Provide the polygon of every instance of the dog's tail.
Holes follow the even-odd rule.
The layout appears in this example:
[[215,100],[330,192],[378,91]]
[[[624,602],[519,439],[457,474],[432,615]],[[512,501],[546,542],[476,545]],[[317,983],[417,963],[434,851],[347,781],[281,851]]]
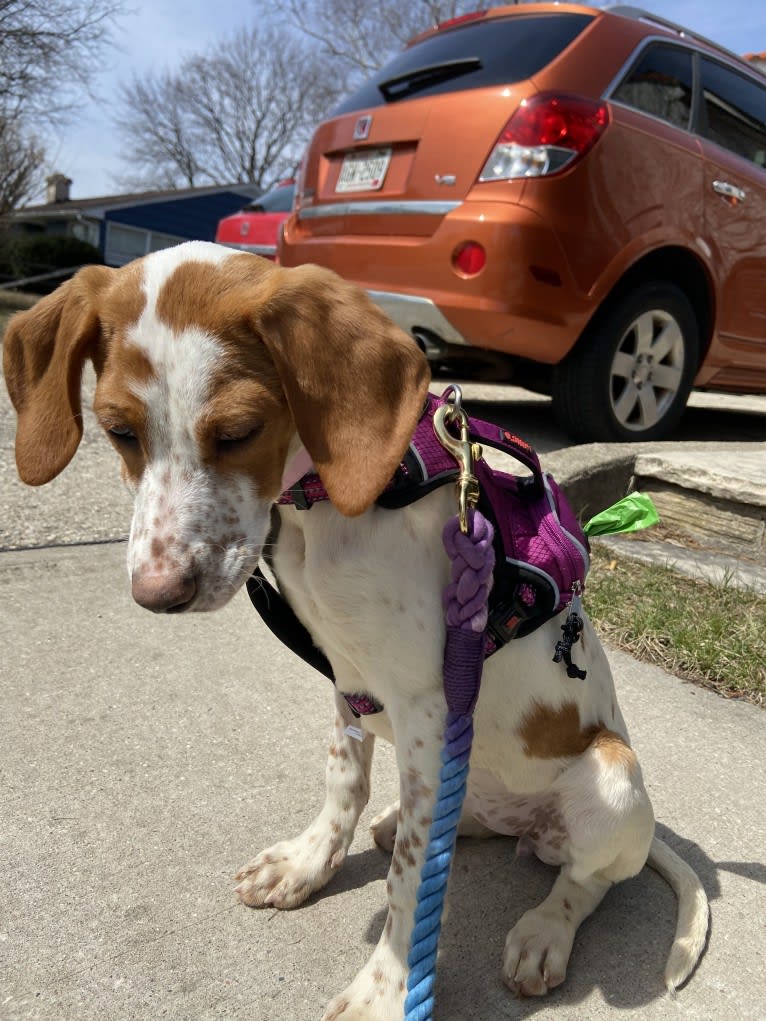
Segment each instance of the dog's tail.
[[654,836],[646,863],[659,873],[669,884],[678,898],[678,910],[676,932],[665,970],[665,985],[672,992],[686,981],[694,969],[705,946],[709,921],[709,909],[707,897],[700,881],[693,869],[659,838]]

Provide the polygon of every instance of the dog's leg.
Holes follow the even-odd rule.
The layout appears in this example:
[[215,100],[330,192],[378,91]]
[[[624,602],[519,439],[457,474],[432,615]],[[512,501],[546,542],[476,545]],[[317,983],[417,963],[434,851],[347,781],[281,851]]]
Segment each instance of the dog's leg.
[[[396,833],[400,819],[399,815],[400,803],[396,801],[389,805],[374,817],[370,824],[371,834],[376,844],[385,851],[392,852],[394,848]],[[497,836],[497,832],[475,819],[471,814],[462,811],[456,834],[460,837],[484,838]]]
[[371,957],[346,990],[329,1003],[323,1021],[391,1021],[402,1018],[408,970],[407,966],[417,893],[439,781],[440,759],[446,716],[445,696],[440,692],[413,697],[398,714],[393,704],[386,703],[394,733],[400,781],[400,816],[397,827],[392,860],[387,882],[388,914],[380,939]]
[[321,812],[306,830],[296,838],[280,842],[262,852],[250,863],[238,872],[235,878],[240,881],[236,891],[245,904],[255,907],[267,906],[286,909],[297,907],[314,892],[322,888],[343,863],[360,815],[368,800],[370,769],[375,738],[367,733],[361,741],[346,734],[346,727],[356,722],[345,700],[336,691],[336,712],[333,737],[329,751],[326,770],[326,799]]
[[525,996],[542,995],[564,981],[567,965],[578,926],[596,908],[613,882],[600,875],[592,875],[579,882],[573,881],[571,867],[563,867],[549,896],[536,908],[526,912],[510,932],[506,940],[503,964],[503,979],[515,994]]
[[[503,979],[517,995],[543,995],[563,981],[578,926],[598,905],[612,884],[637,874],[646,862],[654,830],[654,817],[635,754],[617,734],[603,732],[589,748],[553,785],[551,806],[556,806],[566,839],[559,858],[564,864],[549,896],[537,907],[526,912],[508,934],[503,958]],[[535,839],[525,838],[534,850]]]

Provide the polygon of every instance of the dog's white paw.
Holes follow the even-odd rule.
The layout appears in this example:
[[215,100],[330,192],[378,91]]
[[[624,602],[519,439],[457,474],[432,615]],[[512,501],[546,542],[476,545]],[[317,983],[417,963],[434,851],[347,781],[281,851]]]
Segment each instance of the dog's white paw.
[[321,1021],[392,1021],[403,1017],[406,992],[406,978],[398,966],[391,968],[374,956],[357,975],[348,988],[329,1003]]
[[541,996],[564,981],[576,929],[562,917],[540,908],[527,911],[509,933],[506,940],[503,963],[503,981],[517,996]]
[[346,856],[346,843],[336,834],[322,833],[318,827],[312,827],[296,838],[281,842],[262,852],[251,862],[240,870],[235,877],[239,884],[234,890],[245,904],[252,907],[273,907],[281,909],[291,909],[299,906],[314,892],[322,888],[340,867]]

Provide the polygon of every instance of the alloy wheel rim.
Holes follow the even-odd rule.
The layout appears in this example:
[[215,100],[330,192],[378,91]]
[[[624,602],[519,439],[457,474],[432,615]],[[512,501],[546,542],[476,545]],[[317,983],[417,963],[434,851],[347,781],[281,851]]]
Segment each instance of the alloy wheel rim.
[[678,321],[669,313],[661,309],[645,311],[632,322],[620,340],[610,368],[609,390],[611,409],[620,426],[629,431],[643,432],[658,424],[667,413],[679,392],[682,384],[684,360],[684,337]]

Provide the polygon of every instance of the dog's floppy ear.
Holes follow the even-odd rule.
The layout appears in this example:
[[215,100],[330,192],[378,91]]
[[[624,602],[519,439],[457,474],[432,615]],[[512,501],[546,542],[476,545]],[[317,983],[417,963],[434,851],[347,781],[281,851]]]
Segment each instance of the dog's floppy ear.
[[102,266],[90,266],[83,269],[28,311],[17,313],[10,321],[3,340],[3,364],[6,383],[11,400],[18,414],[16,445],[16,462],[21,479],[31,485],[41,485],[51,480],[63,470],[74,455],[83,432],[80,391],[84,359],[92,355],[100,329],[96,306],[97,295],[114,271]]
[[430,376],[426,359],[413,340],[391,322],[360,288],[317,266],[309,265],[277,271],[271,278],[256,312],[256,327],[274,361],[299,434],[320,475],[331,501],[341,513],[352,517],[365,511],[383,490],[402,459],[422,411]]

